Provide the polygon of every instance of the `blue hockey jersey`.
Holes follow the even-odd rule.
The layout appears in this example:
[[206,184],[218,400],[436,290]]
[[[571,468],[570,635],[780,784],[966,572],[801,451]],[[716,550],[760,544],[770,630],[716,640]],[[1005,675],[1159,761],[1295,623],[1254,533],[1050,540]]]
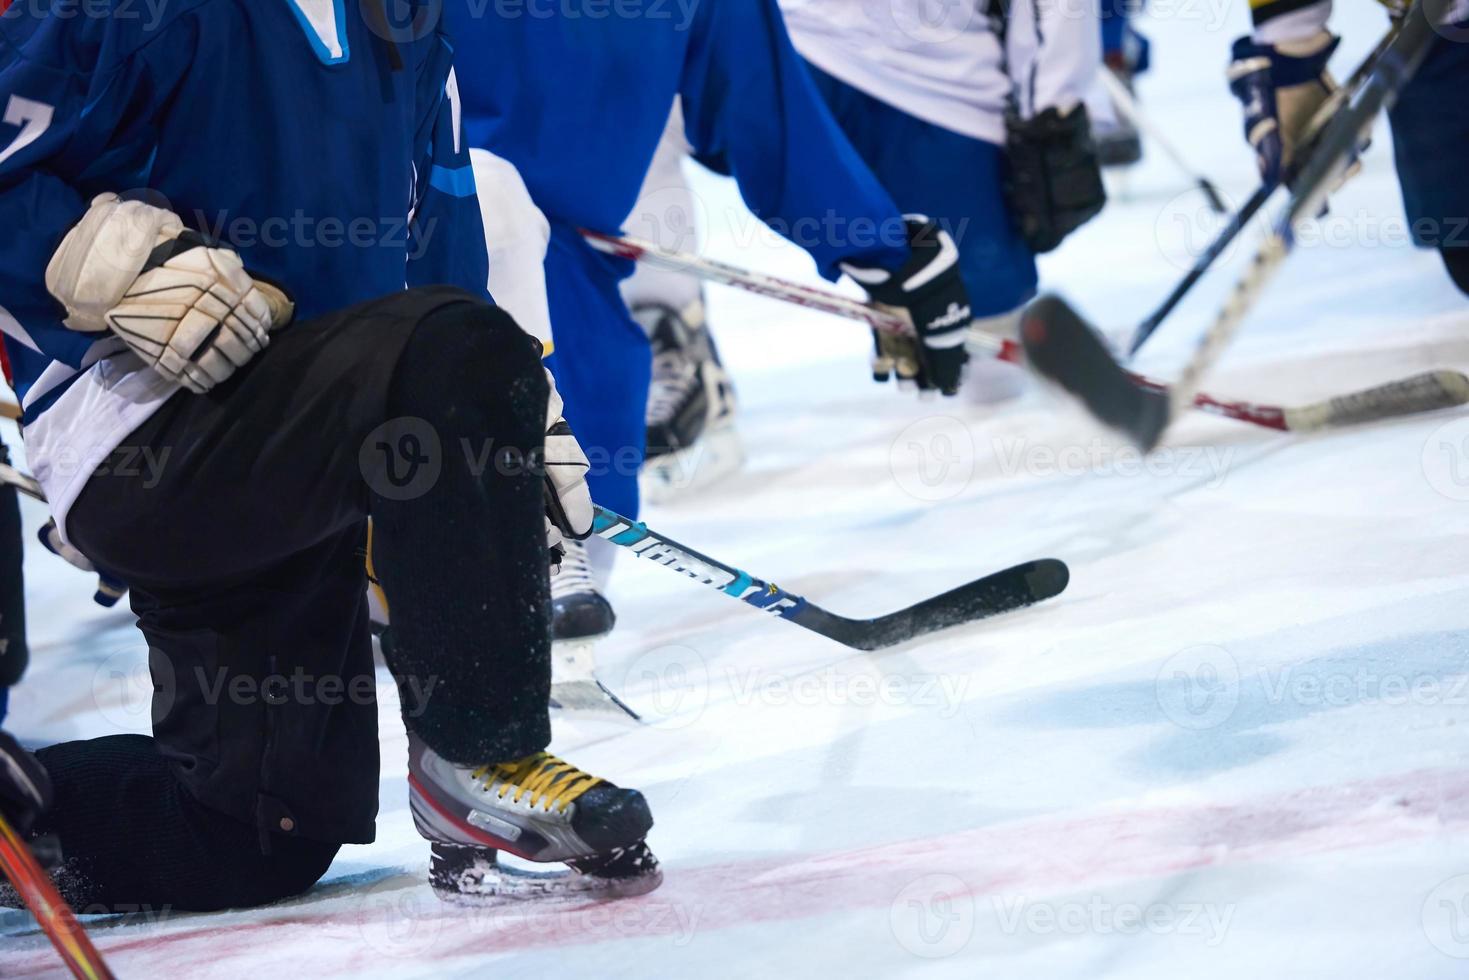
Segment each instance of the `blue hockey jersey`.
[[681,96],[687,136],[696,154],[733,174],[750,209],[814,256],[823,274],[835,280],[842,259],[899,267],[908,255],[897,207],[871,174],[831,118],[787,34],[775,0],[640,0],[608,5],[601,15],[544,5],[478,0],[445,0],[445,17],[456,43],[467,139],[516,165],[534,200],[551,221],[616,233],[631,212],[677,95]]
[[239,252],[247,269],[281,283],[293,295],[299,321],[417,284],[444,283],[486,293],[486,253],[452,72],[452,49],[443,30],[396,29],[373,16],[379,0],[173,0],[162,6],[115,0],[83,5],[18,3],[0,18],[0,322],[25,414],[27,455],[60,520],[100,461],[176,390],[109,335],[75,333],[62,326],[63,311],[44,288],[44,268],[63,236],[101,191],[143,197]]

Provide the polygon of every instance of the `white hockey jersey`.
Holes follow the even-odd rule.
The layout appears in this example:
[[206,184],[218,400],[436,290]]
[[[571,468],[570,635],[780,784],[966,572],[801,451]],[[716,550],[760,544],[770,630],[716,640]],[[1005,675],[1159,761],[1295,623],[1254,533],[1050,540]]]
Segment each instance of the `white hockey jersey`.
[[1100,29],[1095,4],[1089,0],[1012,0],[1005,55],[989,23],[987,0],[779,0],[797,50],[822,71],[913,116],[964,135],[999,144],[1004,142],[1004,108],[1016,79],[1021,113],[1027,117],[1054,105],[1064,111],[1087,98],[1101,61]]

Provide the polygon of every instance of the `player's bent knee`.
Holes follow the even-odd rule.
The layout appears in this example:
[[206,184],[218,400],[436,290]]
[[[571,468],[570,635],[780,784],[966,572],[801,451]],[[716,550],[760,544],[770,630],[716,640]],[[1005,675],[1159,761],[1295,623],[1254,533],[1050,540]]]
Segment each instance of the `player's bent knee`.
[[423,417],[450,430],[468,423],[467,412],[478,418],[480,426],[508,424],[509,420],[538,416],[543,427],[548,384],[541,363],[540,346],[506,311],[481,299],[440,306],[421,320],[397,365],[389,405],[391,412]]
[[480,299],[469,302],[442,307],[426,317],[415,334],[415,339],[446,348],[463,360],[491,370],[497,374],[508,372],[518,374],[539,372],[540,350],[537,341],[523,330],[505,309]]
[[1469,248],[1463,247],[1444,247],[1439,250],[1450,277],[1463,294],[1469,297]]

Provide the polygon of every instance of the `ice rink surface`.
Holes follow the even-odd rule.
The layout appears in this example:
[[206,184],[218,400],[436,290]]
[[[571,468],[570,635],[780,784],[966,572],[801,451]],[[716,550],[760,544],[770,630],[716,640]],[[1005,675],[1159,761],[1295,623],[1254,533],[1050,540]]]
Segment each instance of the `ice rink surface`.
[[[866,380],[866,332],[846,323],[714,288],[709,316],[740,391],[748,467],[724,484],[643,515],[657,529],[849,616],[882,613],[1018,561],[1050,555],[1071,563],[1072,588],[1044,606],[875,655],[857,655],[645,563],[622,562],[611,587],[620,627],[600,651],[602,680],[650,718],[644,727],[558,717],[555,749],[588,770],[645,790],[659,822],[651,838],[667,882],[649,897],[603,906],[469,911],[438,903],[424,882],[428,855],[408,816],[402,727],[387,672],[379,671],[384,751],[378,843],[345,848],[325,881],[302,899],[251,912],[183,916],[159,909],[90,923],[119,977],[817,976],[1451,978],[1469,976],[1469,413],[1441,414],[1304,438],[1195,415],[1145,464],[1058,397],[1039,390],[1000,408],[910,398]],[[1212,394],[1294,405],[1436,367],[1469,369],[1469,309],[1431,255],[1408,248],[1385,129],[1366,161],[1205,386]],[[10,728],[33,744],[147,728],[145,648],[127,613],[93,607],[90,582],[34,547],[27,557],[34,665],[13,699]],[[1113,186],[1114,205],[1044,265],[1044,279],[1121,336],[1161,298],[1214,228],[1199,197],[1153,147],[1146,162]],[[1142,26],[1155,40],[1156,70],[1140,84],[1147,110],[1237,202],[1255,183],[1221,73],[1230,39],[1245,28],[1244,4],[1162,4]],[[725,182],[697,180],[712,256],[814,281],[809,259],[760,232]],[[1169,377],[1249,253],[1241,247],[1164,328],[1142,367]],[[61,977],[58,961],[26,915],[0,914],[0,977]],[[1385,27],[1373,4],[1338,11],[1343,75]]]

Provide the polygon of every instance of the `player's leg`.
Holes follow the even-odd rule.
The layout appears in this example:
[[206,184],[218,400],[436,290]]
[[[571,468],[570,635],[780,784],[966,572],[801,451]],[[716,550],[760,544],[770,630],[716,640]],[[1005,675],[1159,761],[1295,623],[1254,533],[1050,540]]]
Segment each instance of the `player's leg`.
[[[71,858],[89,869],[86,898],[124,904],[155,896],[178,908],[254,903],[299,891],[322,873],[339,843],[371,840],[377,785],[376,744],[362,559],[364,519],[379,509],[378,571],[394,604],[399,649],[392,665],[405,694],[405,723],[446,772],[470,785],[477,768],[503,766],[541,803],[546,784],[557,784],[558,809],[545,818],[572,823],[564,803],[586,796],[574,819],[594,823],[638,794],[608,788],[541,754],[547,739],[546,573],[540,475],[527,475],[526,458],[544,439],[546,386],[530,341],[502,312],[450,289],[407,293],[283,331],[267,352],[208,398],[180,397],[133,435],[164,465],[152,480],[93,477],[67,522],[78,544],[130,578],[160,683],[156,734],[126,769],[97,741],[54,748],[63,801],[48,818]],[[255,860],[202,896],[190,891],[182,867],[229,867],[211,849],[247,834]],[[175,846],[119,867],[117,853],[138,847],[138,825]],[[182,793],[134,790],[149,779],[173,778]],[[539,853],[532,859],[561,860],[563,852]],[[166,760],[164,768],[148,765],[149,752]]]
[[[652,380],[647,407],[647,455],[641,479],[643,497],[654,502],[718,480],[740,468],[745,456],[733,423],[737,407],[734,386],[722,363],[706,320],[702,286],[694,277],[641,263],[622,286],[622,293],[636,321],[650,337],[653,354]],[[625,225],[630,234],[680,252],[697,248],[697,205],[682,167],[691,150],[684,133],[682,113],[675,106],[646,177],[638,201]]]
[[368,504],[359,452],[368,434],[388,416],[386,393],[395,363],[425,312],[417,299],[396,298],[281,330],[267,351],[207,397],[179,394],[132,434],[88,483],[66,518],[73,544],[129,581],[155,684],[153,736],[70,742],[37,753],[55,783],[57,801],[39,828],[59,837],[67,862],[57,879],[79,906],[99,908],[149,905],[198,910],[257,904],[300,892],[324,873],[341,843],[371,841],[379,780],[372,654],[366,624],[361,549]]
[[[558,891],[642,894],[662,880],[644,840],[653,821],[642,795],[589,775],[544,751],[550,740],[549,718],[551,611],[543,521],[545,478],[536,461],[546,434],[547,383],[535,348],[509,318],[491,307],[442,312],[425,322],[396,369],[389,399],[389,414],[426,424],[445,451],[442,468],[410,493],[373,478],[374,564],[395,616],[390,662],[402,694],[409,736],[411,805],[417,827],[434,845],[432,884],[443,897],[456,901],[511,894],[531,897]],[[496,861],[501,849],[536,862],[564,862],[580,873],[574,876],[530,876],[506,871]],[[422,449],[390,436],[387,473],[409,474]]]
[[[1134,90],[1136,76],[1148,70],[1150,56],[1150,42],[1134,29],[1131,18],[1142,6],[1134,0],[1102,0],[1099,9],[1104,65],[1103,70],[1110,71],[1130,92]],[[1093,125],[1093,133],[1100,162],[1104,166],[1129,166],[1141,160],[1142,146],[1140,134],[1133,123],[1113,105],[1110,112],[1097,113]]]
[[[55,788],[55,801],[38,829],[59,839],[66,862],[54,876],[63,893],[78,909],[124,911],[137,907],[205,911],[262,904],[300,893],[324,875],[342,842],[371,841],[378,780],[373,664],[361,589],[359,532],[351,528],[242,582],[199,581],[170,587],[135,583],[131,595],[148,648],[154,684],[153,737],[126,735],[63,743],[36,752]],[[118,511],[83,498],[77,520],[84,523]],[[196,557],[226,560],[201,543]],[[159,548],[138,537],[137,546]]]
[[1405,86],[1390,114],[1396,161],[1410,231],[1417,246],[1439,249],[1452,281],[1469,296],[1469,186],[1461,175],[1469,152],[1469,105],[1462,96],[1469,83],[1469,45],[1462,40],[1469,34],[1469,20],[1443,29],[1451,35],[1437,40],[1413,79]]
[[[1037,273],[1034,255],[1022,239],[1006,203],[1001,180],[1002,148],[919,120],[836,79],[811,66],[817,85],[849,139],[903,213],[925,214],[951,233],[960,251],[960,265],[974,316],[973,333],[995,339],[1018,340],[1019,309],[1036,293]],[[976,343],[967,386],[970,396],[988,402],[1017,393],[1024,376],[1022,370],[983,356],[987,348]]]
[[[0,486],[0,723],[4,720],[8,705],[9,688],[18,682],[26,666],[28,656],[22,564],[24,553],[18,494],[14,486]],[[9,463],[8,448],[0,442],[0,463]]]

